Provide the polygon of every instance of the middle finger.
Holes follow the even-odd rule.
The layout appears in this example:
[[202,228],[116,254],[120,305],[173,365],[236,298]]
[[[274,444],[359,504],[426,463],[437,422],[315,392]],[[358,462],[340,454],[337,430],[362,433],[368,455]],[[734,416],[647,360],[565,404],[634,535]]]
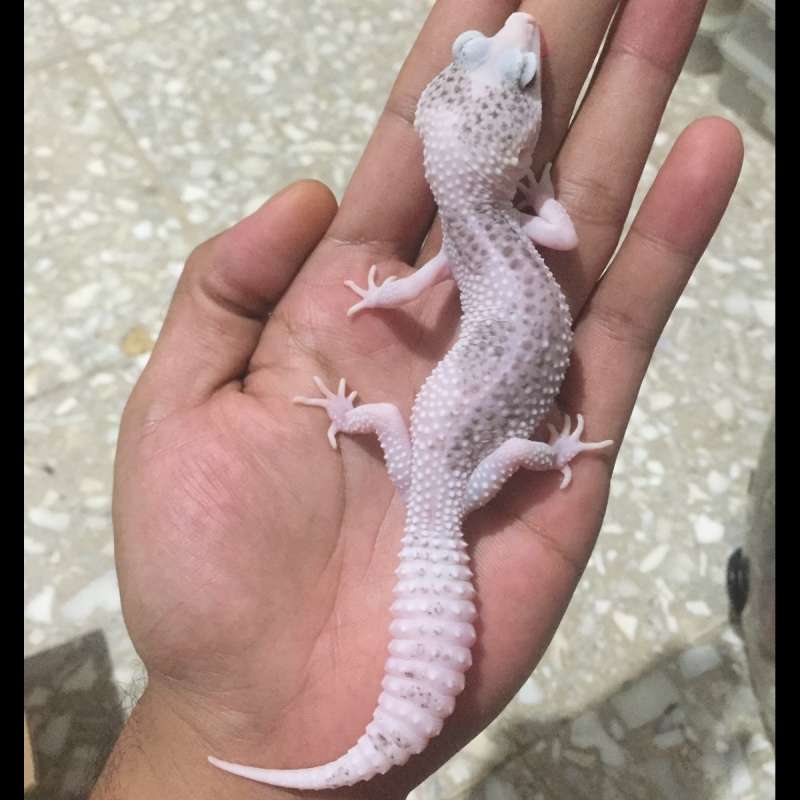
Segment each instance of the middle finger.
[[[591,3],[556,0],[526,0],[520,4],[519,10],[532,14],[540,29],[542,42],[542,94],[543,112],[542,126],[532,164],[537,174],[559,149],[569,125],[576,101],[593,64],[619,0],[597,0]],[[442,239],[437,232],[425,242],[418,264],[424,263],[438,251]],[[494,29],[486,33],[494,34]]]
[[580,309],[615,250],[625,223],[631,202],[669,97],[697,28],[705,4],[704,0],[629,0],[621,10],[610,34],[593,82],[560,151],[555,165],[558,197],[567,209],[576,226],[579,242],[577,251],[548,254],[548,261],[566,294],[574,314]]

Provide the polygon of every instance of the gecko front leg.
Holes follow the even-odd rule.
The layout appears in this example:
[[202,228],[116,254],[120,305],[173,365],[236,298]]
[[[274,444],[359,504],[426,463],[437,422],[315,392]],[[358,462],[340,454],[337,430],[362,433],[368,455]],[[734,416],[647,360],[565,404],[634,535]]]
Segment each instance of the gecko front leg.
[[520,219],[524,232],[534,243],[555,250],[572,250],[578,245],[577,235],[573,224],[566,210],[555,198],[555,193],[550,174],[552,164],[546,164],[538,183],[532,171],[529,174],[530,188],[521,183],[519,188],[534,211],[536,216],[520,213]]
[[363,299],[351,307],[347,313],[349,317],[367,308],[381,308],[401,306],[417,298],[426,290],[451,276],[450,266],[443,246],[437,255],[404,279],[389,275],[381,285],[375,284],[375,275],[377,271],[377,265],[372,265],[369,272],[367,289],[363,289],[349,279],[345,284]]
[[580,437],[584,427],[583,418],[579,413],[575,430],[570,433],[571,419],[567,416],[562,430],[559,434],[552,425],[548,426],[551,435],[548,443],[518,438],[509,439],[479,463],[470,477],[466,492],[466,514],[490,501],[500,490],[506,481],[521,467],[538,471],[559,469],[563,476],[560,488],[565,489],[571,481],[571,468],[568,464],[581,452],[600,449],[610,446],[613,442],[609,440],[598,442],[581,442]]
[[398,407],[388,403],[375,403],[354,407],[353,403],[358,393],[354,391],[345,396],[346,383],[344,377],[340,380],[337,393],[332,393],[318,376],[313,377],[314,382],[321,393],[322,397],[309,398],[300,396],[293,398],[293,402],[304,405],[323,408],[331,421],[327,434],[331,447],[337,449],[336,434],[340,432],[349,434],[362,433],[375,433],[383,451],[389,476],[405,503],[411,480],[411,446],[407,428]]

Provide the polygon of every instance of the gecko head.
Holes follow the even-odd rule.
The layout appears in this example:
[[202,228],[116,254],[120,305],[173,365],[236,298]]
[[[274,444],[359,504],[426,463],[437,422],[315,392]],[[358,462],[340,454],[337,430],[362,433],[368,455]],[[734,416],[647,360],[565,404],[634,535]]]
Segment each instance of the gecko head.
[[542,108],[539,71],[540,55],[540,31],[529,14],[519,12],[510,15],[500,30],[491,37],[476,31],[466,31],[453,44],[453,61],[432,80],[422,93],[417,108],[415,127],[424,143],[426,177],[441,211],[448,205],[458,206],[505,202],[511,202],[520,179],[529,167],[541,126]]
[[537,79],[541,55],[539,29],[532,17],[525,12],[517,12],[510,15],[503,27],[491,38],[477,31],[465,31],[455,41],[453,47],[453,62],[472,75],[473,79],[491,86],[513,87],[522,90],[529,89],[537,91],[540,83]]

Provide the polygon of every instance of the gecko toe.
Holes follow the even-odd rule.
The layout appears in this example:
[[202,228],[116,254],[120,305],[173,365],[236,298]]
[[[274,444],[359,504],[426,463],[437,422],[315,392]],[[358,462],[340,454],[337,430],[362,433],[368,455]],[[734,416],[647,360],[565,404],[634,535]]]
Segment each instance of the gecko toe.
[[336,435],[338,431],[338,427],[337,427],[335,422],[332,422],[328,429],[327,433],[327,437],[330,444],[333,449],[336,450],[338,449],[338,444],[336,439]]
[[352,280],[344,280],[344,285],[351,289],[353,291],[359,296],[363,298],[367,295],[367,290],[360,287]]

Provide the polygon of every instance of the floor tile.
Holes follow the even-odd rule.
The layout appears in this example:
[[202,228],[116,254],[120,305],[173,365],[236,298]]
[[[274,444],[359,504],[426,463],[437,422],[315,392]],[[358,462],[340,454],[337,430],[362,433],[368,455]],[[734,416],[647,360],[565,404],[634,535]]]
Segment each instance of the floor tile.
[[178,275],[189,247],[176,220],[158,217],[150,211],[151,220],[152,232],[147,240],[140,240],[127,229],[101,225],[59,238],[57,247],[45,245],[28,248],[26,270],[31,277],[25,286],[24,392],[27,399],[46,393],[63,384],[88,377],[97,370],[123,363],[139,353],[148,351],[158,334]]
[[181,263],[190,250],[186,227],[141,158],[88,68],[78,60],[43,68],[26,78],[25,145],[25,394],[27,398],[125,357],[120,348],[126,334],[139,325],[155,335]]
[[58,388],[26,403],[24,434],[25,518],[24,522],[25,582],[25,657],[98,629],[104,633],[110,651],[118,684],[125,686],[139,674],[138,662],[121,618],[114,566],[111,508],[112,468],[120,414],[147,355],[143,355],[123,366],[100,372]]
[[185,14],[191,17],[203,14],[211,4],[202,0],[138,0],[134,2],[122,2],[91,0],[50,0],[55,5],[60,22],[81,49],[95,48],[111,39],[125,38],[172,18],[182,18]]
[[348,5],[348,15],[342,15],[343,3],[273,4],[251,2],[245,13],[237,3],[222,3],[209,13],[163,25],[144,38],[108,46],[93,55],[90,60],[103,77],[140,145],[184,204],[189,218],[206,236],[235,221],[289,181],[312,176],[327,183],[340,194],[371,131],[399,65],[414,37],[418,15],[403,14],[391,28],[376,23],[373,12],[382,4]]
[[137,148],[92,72],[79,57],[37,71],[26,76],[24,127],[25,244],[35,246],[46,243],[64,234],[87,229],[104,222],[131,229],[148,219],[142,216],[142,206],[160,220],[172,215],[152,172],[142,160]]
[[26,67],[32,68],[44,63],[51,62],[69,55],[73,52],[73,44],[68,35],[59,24],[54,7],[46,0],[24,0],[24,63]]
[[673,800],[677,798],[716,800],[768,798],[773,796],[774,753],[762,730],[752,724],[759,713],[747,684],[746,665],[742,644],[730,630],[718,629],[686,650],[671,652],[593,706],[574,713],[548,715],[535,711],[522,715],[506,714],[503,722],[490,729],[494,738],[507,740],[512,757],[494,766],[484,761],[484,776],[470,788],[458,788],[464,773],[446,766],[435,795],[418,794],[420,798],[479,800],[559,800],[567,797],[579,800]]

